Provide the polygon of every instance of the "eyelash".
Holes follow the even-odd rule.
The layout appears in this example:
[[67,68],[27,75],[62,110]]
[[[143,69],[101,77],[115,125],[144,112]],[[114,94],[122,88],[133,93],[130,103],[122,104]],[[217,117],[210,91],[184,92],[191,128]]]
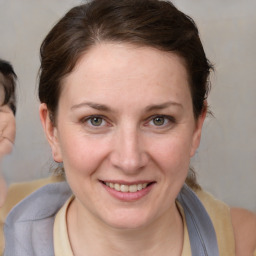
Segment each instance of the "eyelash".
[[[150,117],[149,117],[146,122],[146,125],[144,126],[151,126],[151,125],[157,128],[164,128],[171,124],[175,124],[176,122],[175,118],[173,116],[165,115],[155,115]],[[95,128],[101,128],[107,126],[111,126],[110,123],[111,122],[108,122],[106,117],[105,116],[97,115],[92,115],[81,119],[81,123],[85,124],[85,123],[89,125],[90,127]],[[162,118],[164,119],[164,123],[162,125],[150,124],[157,118]],[[100,123],[98,126],[92,124],[92,120],[95,118],[101,119],[101,121],[105,124]]]

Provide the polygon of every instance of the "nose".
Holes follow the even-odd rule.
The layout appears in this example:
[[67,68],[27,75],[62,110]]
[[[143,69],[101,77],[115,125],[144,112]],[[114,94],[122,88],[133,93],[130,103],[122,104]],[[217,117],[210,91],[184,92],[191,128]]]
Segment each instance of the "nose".
[[118,131],[115,135],[113,147],[110,158],[112,165],[121,170],[125,173],[130,175],[134,174],[143,169],[147,164],[149,160],[149,157],[144,147],[143,139],[140,133],[137,129],[123,129]]

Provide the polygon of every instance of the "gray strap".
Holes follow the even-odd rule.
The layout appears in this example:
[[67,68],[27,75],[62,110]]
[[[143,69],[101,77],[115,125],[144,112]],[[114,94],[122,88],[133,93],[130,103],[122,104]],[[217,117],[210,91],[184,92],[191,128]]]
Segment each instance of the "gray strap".
[[58,182],[60,183],[49,184],[39,189],[23,200],[17,205],[13,209],[7,217],[4,229],[6,241],[5,247],[4,256],[54,256],[53,243],[53,227],[55,214],[72,194],[70,189],[66,182]]
[[192,256],[219,256],[218,246],[217,241],[216,234],[213,225],[209,216],[201,202],[198,198],[196,194],[186,185],[184,185],[178,196],[177,200],[183,207],[187,224],[190,242],[191,246]]

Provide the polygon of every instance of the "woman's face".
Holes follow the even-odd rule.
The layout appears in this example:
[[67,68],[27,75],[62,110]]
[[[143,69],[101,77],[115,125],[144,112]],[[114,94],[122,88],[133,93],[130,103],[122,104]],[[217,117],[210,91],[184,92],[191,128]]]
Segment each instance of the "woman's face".
[[199,144],[204,115],[195,122],[187,75],[182,59],[174,54],[164,52],[148,47],[138,47],[126,44],[117,44],[103,43],[95,46],[79,60],[75,68],[63,81],[56,120],[56,127],[52,127],[47,114],[47,109],[45,105],[41,105],[40,113],[50,142],[55,160],[64,164],[67,180],[76,197],[75,202],[77,209],[88,217],[114,227],[123,228],[135,228],[147,225],[166,215],[170,210],[175,208],[175,199],[181,188],[187,175],[190,160]]

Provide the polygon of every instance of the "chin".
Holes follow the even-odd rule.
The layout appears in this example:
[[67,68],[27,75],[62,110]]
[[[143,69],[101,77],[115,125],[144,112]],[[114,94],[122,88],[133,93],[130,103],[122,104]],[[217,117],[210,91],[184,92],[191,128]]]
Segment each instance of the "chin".
[[126,211],[119,211],[115,214],[110,214],[107,219],[105,215],[104,217],[106,218],[102,219],[108,226],[109,226],[115,229],[126,230],[131,230],[138,229],[142,228],[146,226],[151,222],[149,216],[147,216],[147,214],[141,212],[128,210],[129,211],[125,210]]

